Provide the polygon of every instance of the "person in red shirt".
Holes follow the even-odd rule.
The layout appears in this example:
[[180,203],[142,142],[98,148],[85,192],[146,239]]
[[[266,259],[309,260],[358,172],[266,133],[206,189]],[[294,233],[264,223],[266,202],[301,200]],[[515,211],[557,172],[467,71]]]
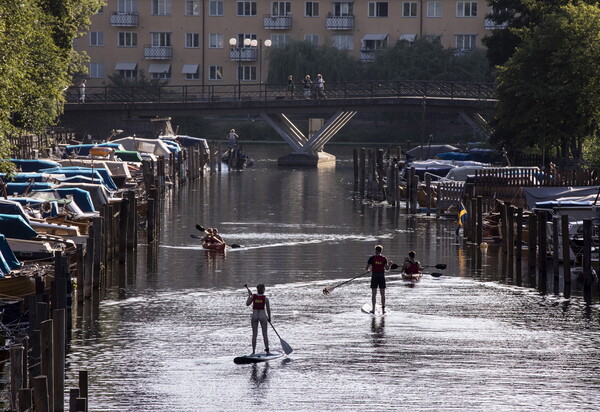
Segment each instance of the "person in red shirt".
[[260,283],[257,287],[257,293],[253,294],[249,293],[246,303],[247,306],[252,305],[251,326],[252,324],[252,355],[254,355],[256,350],[257,337],[258,333],[258,324],[260,323],[262,330],[262,334],[266,353],[270,353],[267,331],[267,323],[270,322],[271,314],[269,300],[264,294],[265,290],[265,285]]
[[367,262],[366,271],[371,271],[372,273],[371,279],[372,299],[372,308],[371,313],[375,312],[377,292],[378,287],[380,291],[381,299],[382,313],[385,313],[385,292],[386,286],[385,271],[389,270],[392,263],[392,260],[388,261],[386,257],[382,255],[383,246],[379,245],[375,245],[375,255],[371,256]]
[[414,251],[410,251],[405,259],[403,266],[403,271],[407,274],[415,274],[420,273],[423,269],[419,261],[415,260],[416,253]]

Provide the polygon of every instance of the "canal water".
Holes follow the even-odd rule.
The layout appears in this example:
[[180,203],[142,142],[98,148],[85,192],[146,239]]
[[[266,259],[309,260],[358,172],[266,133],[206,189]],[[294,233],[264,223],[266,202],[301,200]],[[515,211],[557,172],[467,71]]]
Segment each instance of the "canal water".
[[[455,233],[456,220],[407,216],[404,211],[357,198],[353,192],[352,154],[349,148],[333,146],[328,150],[339,157],[335,169],[278,168],[276,158],[288,152],[285,146],[247,146],[256,166],[241,172],[223,172],[172,190],[165,201],[160,244],[154,251],[140,244],[136,270],[121,287],[115,287],[96,307],[76,310],[68,363],[67,389],[76,386],[78,371],[89,371],[89,407],[90,411],[173,412],[218,411],[393,411],[556,411],[599,411],[600,382],[600,333],[598,305],[586,306],[578,296],[568,299],[501,282],[494,247],[477,258]],[[324,295],[321,290],[361,274],[376,244],[383,244],[386,257],[398,263],[413,248],[424,265],[447,264],[441,277],[424,276],[418,284],[404,282],[396,273],[389,276],[387,294],[388,315],[378,318],[361,312],[361,306],[370,300],[369,277],[358,278]],[[250,310],[245,305],[247,284],[253,288],[259,283],[266,284],[275,329],[294,350],[290,356],[261,365],[235,365],[232,358],[251,352]],[[224,253],[204,251],[190,234],[200,234],[195,225],[217,227],[227,242],[244,246]],[[270,349],[281,350],[279,337],[269,328]],[[259,335],[258,349],[264,348]]]

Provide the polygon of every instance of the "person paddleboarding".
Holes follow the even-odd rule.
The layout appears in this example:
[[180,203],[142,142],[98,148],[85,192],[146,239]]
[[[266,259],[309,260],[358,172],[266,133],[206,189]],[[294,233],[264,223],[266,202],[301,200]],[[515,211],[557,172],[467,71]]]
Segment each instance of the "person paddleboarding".
[[385,271],[389,270],[392,263],[393,262],[382,255],[383,246],[379,245],[375,245],[375,254],[370,257],[367,262],[366,271],[370,270],[372,274],[371,279],[372,301],[372,306],[371,313],[375,313],[377,294],[377,290],[379,287],[381,298],[381,303],[382,313],[385,313],[385,292],[386,286]]
[[260,324],[262,330],[262,334],[265,347],[265,353],[270,354],[267,330],[268,323],[271,319],[271,313],[269,299],[264,295],[265,289],[265,285],[260,283],[257,287],[257,293],[253,294],[249,291],[249,295],[245,304],[248,306],[252,305],[251,326],[252,324],[252,355],[255,355],[258,332],[258,325]]

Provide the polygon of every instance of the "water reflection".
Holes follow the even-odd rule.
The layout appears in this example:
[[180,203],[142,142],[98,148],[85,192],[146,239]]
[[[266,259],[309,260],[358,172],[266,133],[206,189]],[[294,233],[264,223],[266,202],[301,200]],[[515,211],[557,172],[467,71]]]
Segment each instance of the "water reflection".
[[378,347],[385,346],[386,342],[385,335],[385,316],[372,316],[371,325],[372,339],[374,347]]
[[252,384],[252,389],[258,389],[264,384],[268,382],[269,374],[269,367],[270,367],[268,362],[265,362],[261,364],[255,364],[257,363],[251,365],[251,375],[250,379]]

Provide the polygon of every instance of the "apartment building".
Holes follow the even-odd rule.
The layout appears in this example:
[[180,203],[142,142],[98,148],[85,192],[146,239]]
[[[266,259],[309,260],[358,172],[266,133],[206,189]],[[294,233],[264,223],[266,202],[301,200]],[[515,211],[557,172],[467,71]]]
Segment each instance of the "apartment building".
[[204,0],[107,0],[105,5],[93,18],[89,32],[75,41],[75,50],[87,52],[90,57],[88,86],[100,86],[108,83],[108,75],[117,74],[126,78],[135,78],[142,69],[147,77],[168,80],[171,85],[205,85],[244,82],[256,83],[265,80],[270,48],[284,46],[292,40],[308,41],[315,45],[328,45],[347,51],[363,62],[372,61],[376,50],[392,46],[399,40],[412,42],[417,38],[439,39],[443,46],[463,52],[482,46],[481,39],[495,26],[484,18],[490,11],[485,0],[473,1],[441,0],[340,1]]

